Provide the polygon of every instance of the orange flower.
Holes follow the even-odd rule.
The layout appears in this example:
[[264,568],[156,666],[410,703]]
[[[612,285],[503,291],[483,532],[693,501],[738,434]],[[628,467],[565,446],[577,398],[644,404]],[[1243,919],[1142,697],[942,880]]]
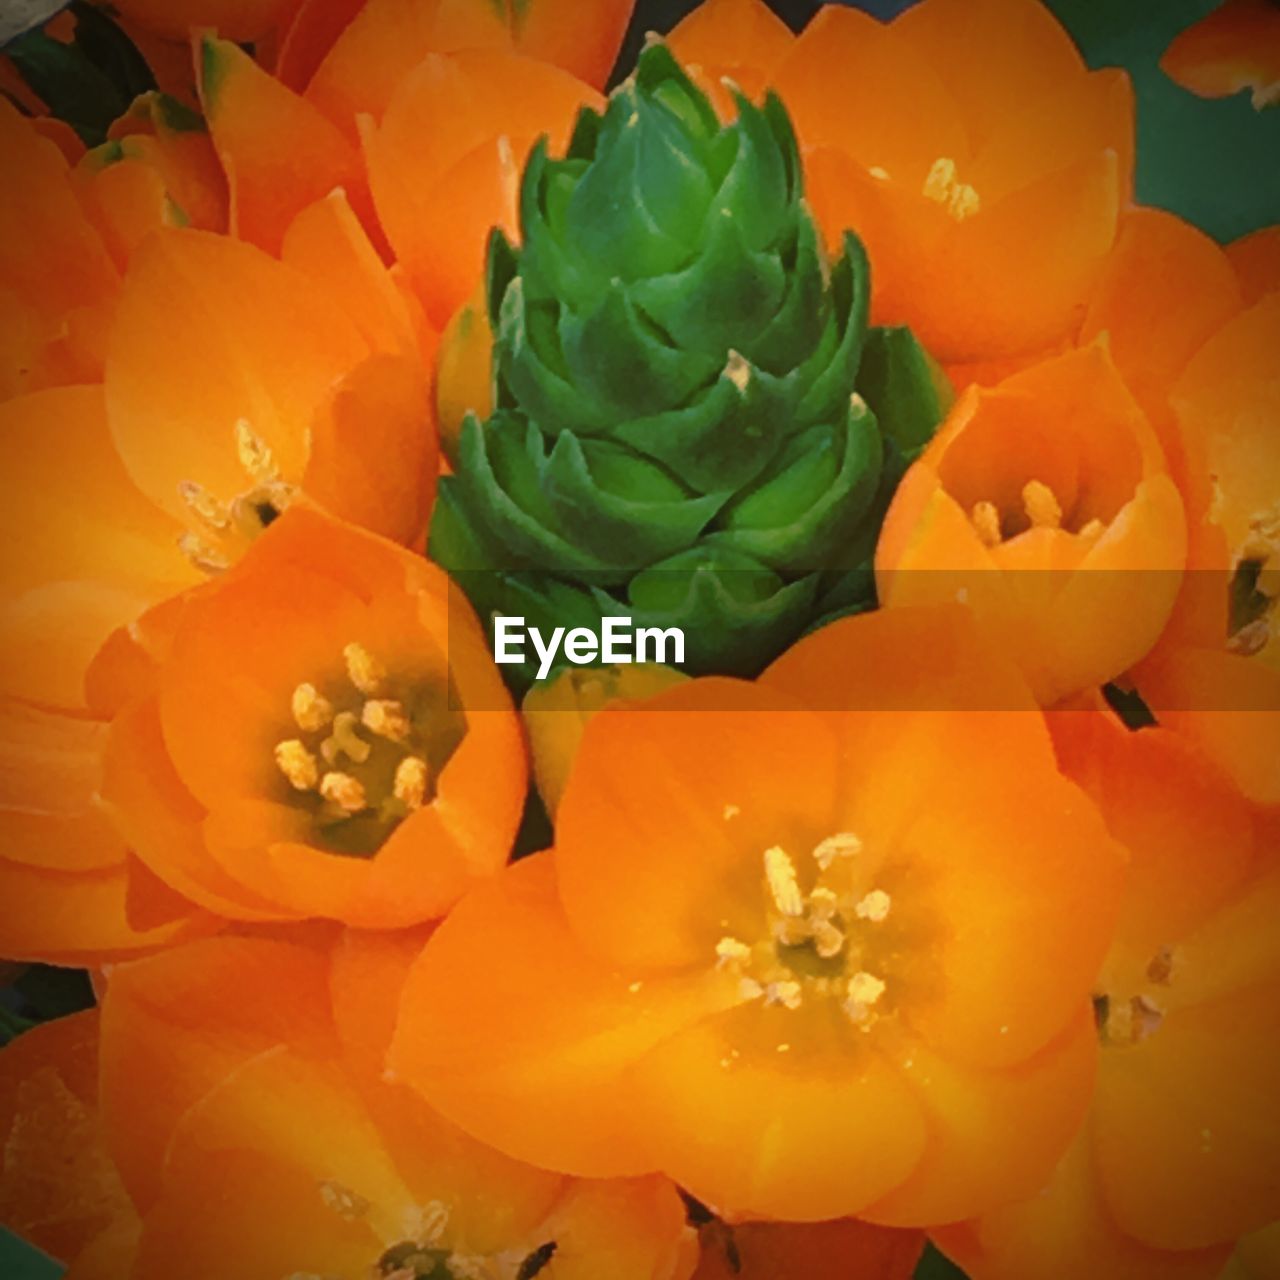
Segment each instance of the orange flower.
[[1170,44],[1161,61],[1161,67],[1176,83],[1205,98],[1228,97],[1249,88],[1254,108],[1260,110],[1280,100],[1280,15],[1270,0],[1227,0],[1201,20],[1185,30]]
[[883,526],[875,560],[882,600],[888,607],[961,598],[973,608],[992,640],[1016,657],[1043,705],[1112,679],[1149,651],[1159,637],[1174,604],[1186,555],[1184,507],[1151,427],[1128,392],[1103,348],[1095,345],[1027,369],[992,388],[971,387],[957,402],[938,434],[902,482]]
[[920,694],[913,655],[950,648],[959,681],[986,694],[1009,679],[954,610],[874,614],[835,624],[795,648],[757,685],[715,678],[687,682],[641,705],[610,708],[591,719],[558,813],[556,850],[521,861],[468,896],[433,936],[408,979],[389,1065],[460,1126],[511,1154],[569,1172],[613,1177],[661,1170],[723,1213],[814,1221],[856,1213],[888,1226],[953,1221],[971,1205],[1000,1203],[1039,1183],[1065,1147],[1086,1103],[1095,1050],[1087,996],[1109,937],[1120,862],[1091,805],[1058,775],[1045,726],[1037,711],[811,711],[814,706],[879,707]]
[[1112,241],[1131,186],[1133,107],[1128,77],[1118,70],[1088,72],[1070,39],[1039,0],[923,0],[887,26],[854,9],[830,4],[815,17],[773,74],[773,83],[792,113],[806,154],[806,183],[815,212],[832,241],[849,226],[865,240],[873,265],[873,314],[880,323],[909,324],[934,355],[947,363],[1025,357],[1069,340]]
[[[277,1280],[288,1274],[317,1274],[348,1280],[415,1275],[513,1277],[533,1257],[544,1280],[687,1280],[697,1253],[676,1191],[658,1178],[587,1184],[523,1166],[474,1143],[368,1064],[380,1061],[392,1023],[368,1011],[392,1011],[410,953],[397,937],[349,935],[331,951],[258,939],[227,939],[188,947],[113,972],[103,1006],[101,1054],[102,1108],[109,1145],[141,1218],[135,1258],[116,1272],[141,1280],[163,1280],[180,1271],[196,1280]],[[352,1001],[348,985],[356,977],[379,980]]]
[[917,1232],[891,1230],[850,1219],[818,1224],[746,1223],[731,1228],[718,1223],[703,1232],[703,1256],[694,1280],[845,1280],[854,1275],[860,1280],[911,1280],[922,1250],[923,1236]]
[[1256,815],[1205,758],[1174,734],[1158,728],[1131,733],[1105,713],[1075,710],[1057,716],[1056,734],[1065,771],[1084,785],[1131,856],[1124,906],[1096,996],[1102,1054],[1092,1111],[1072,1152],[1039,1195],[938,1235],[939,1240],[975,1280],[1046,1280],[1067,1274],[1113,1280],[1217,1277],[1234,1240],[1280,1215],[1280,959],[1273,924],[1280,897],[1280,881]]
[[487,237],[495,224],[515,234],[520,171],[538,136],[548,134],[553,152],[564,147],[580,106],[601,106],[600,97],[584,83],[557,68],[497,50],[474,50],[449,56],[431,55],[407,68],[404,77],[385,84],[386,104],[375,119],[361,116],[363,145],[376,209],[388,238],[433,323],[441,328],[471,294],[482,276]]
[[96,703],[114,712],[102,789],[103,802],[142,859],[172,887],[219,914],[241,919],[285,919],[320,915],[372,927],[395,927],[441,915],[473,880],[497,869],[506,858],[518,821],[527,777],[519,727],[473,616],[441,571],[418,556],[315,513],[299,510],[280,516],[234,569],[205,586],[155,608],[106,646],[89,678]]

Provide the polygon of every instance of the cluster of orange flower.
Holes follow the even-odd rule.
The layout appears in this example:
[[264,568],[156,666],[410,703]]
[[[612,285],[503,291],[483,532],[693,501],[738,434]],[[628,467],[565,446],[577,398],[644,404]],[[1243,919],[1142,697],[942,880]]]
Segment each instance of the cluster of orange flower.
[[[816,631],[751,682],[642,670],[562,679],[515,709],[459,589],[421,553],[439,471],[433,387],[446,328],[477,290],[490,226],[516,234],[519,171],[540,134],[562,149],[580,106],[598,105],[632,8],[631,0],[114,0],[161,78],[91,151],[64,124],[1,100],[0,221],[0,428],[7,470],[0,520],[0,956],[93,969],[98,1007],[27,1031],[0,1054],[0,1220],[70,1265],[71,1280],[797,1280],[904,1280],[930,1239],[974,1280],[1274,1280],[1279,1266],[1280,1122],[1280,651],[1270,611],[1280,588],[1280,227],[1227,246],[1133,199],[1133,101],[1123,72],[1090,70],[1038,0],[926,0],[890,24],[830,5],[797,38],[758,0],[707,0],[668,39],[726,114],[723,77],[788,104],[805,156],[808,199],[830,243],[855,226],[871,256],[876,322],[910,325],[956,385],[950,415],[896,493],[875,554],[882,609]],[[507,865],[532,777],[554,817],[554,848]]]

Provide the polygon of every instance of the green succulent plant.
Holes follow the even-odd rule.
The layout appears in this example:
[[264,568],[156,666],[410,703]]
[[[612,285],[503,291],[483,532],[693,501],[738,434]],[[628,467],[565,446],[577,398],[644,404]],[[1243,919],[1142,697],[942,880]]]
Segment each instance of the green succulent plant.
[[519,249],[495,230],[488,254],[487,301],[493,334],[494,411],[484,423],[472,416],[463,423],[452,476],[443,479],[431,536],[431,554],[455,575],[482,613],[524,614],[533,625],[597,626],[602,615],[632,615],[637,625],[684,628],[687,669],[751,675],[822,616],[871,604],[869,557],[886,503],[907,461],[930,436],[942,409],[941,381],[908,330],[868,330],[869,267],[859,239],[849,232],[833,264],[804,201],[800,155],[787,112],[772,93],[759,106],[736,94],[737,118],[725,125],[663,44],[653,42],[602,113],[584,109],[562,159],[535,147],[522,178]]

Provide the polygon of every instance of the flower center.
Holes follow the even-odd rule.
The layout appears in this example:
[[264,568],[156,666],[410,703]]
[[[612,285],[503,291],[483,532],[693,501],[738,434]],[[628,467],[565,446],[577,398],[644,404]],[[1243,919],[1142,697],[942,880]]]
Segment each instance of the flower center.
[[332,852],[356,856],[372,856],[401,821],[424,806],[434,795],[435,781],[465,733],[465,718],[438,681],[391,673],[364,645],[353,641],[343,649],[345,679],[330,682],[327,694],[309,681],[292,690],[291,712],[296,734],[276,742],[273,753],[276,767],[289,786],[289,801],[304,806],[313,817],[318,841]]
[[993,548],[1029,529],[1050,529],[1073,533],[1076,537],[1089,544],[1095,543],[1105,530],[1101,520],[1094,518],[1078,529],[1072,530],[1064,524],[1064,514],[1058,498],[1048,485],[1033,478],[1024,485],[1021,492],[1022,509],[1002,513],[995,503],[984,499],[976,503],[971,512],[970,521],[984,546]]
[[974,187],[958,181],[956,163],[952,158],[942,157],[934,162],[923,184],[922,193],[926,198],[943,206],[955,221],[960,222],[980,212],[981,200]]
[[184,481],[178,489],[190,516],[192,527],[181,535],[179,542],[182,552],[195,567],[208,574],[224,572],[246,551],[248,547],[296,498],[297,487],[283,480],[271,449],[252,429],[245,419],[235,423],[234,432],[237,458],[249,481],[248,490],[228,502],[222,502],[195,481]]
[[892,897],[883,887],[867,887],[857,861],[864,846],[854,833],[840,832],[822,839],[810,852],[806,888],[802,887],[801,868],[788,852],[776,844],[763,852],[762,867],[767,930],[753,945],[731,935],[721,939],[716,948],[717,965],[739,977],[742,999],[794,1011],[819,1001],[838,1006],[849,1023],[868,1031],[883,1011],[891,994],[879,958],[885,955],[884,927],[893,909]]

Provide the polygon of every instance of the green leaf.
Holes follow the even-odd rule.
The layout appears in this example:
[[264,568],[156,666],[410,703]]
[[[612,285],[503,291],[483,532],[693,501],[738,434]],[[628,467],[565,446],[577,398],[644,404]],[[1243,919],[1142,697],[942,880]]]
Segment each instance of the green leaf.
[[46,103],[52,115],[70,125],[87,145],[95,146],[105,141],[108,127],[128,106],[129,101],[106,73],[96,66],[79,46],[59,42],[39,31],[30,31],[11,42],[6,51],[24,81],[32,91]]
[[858,377],[858,390],[876,414],[886,434],[895,440],[908,458],[916,456],[931,439],[950,405],[951,395],[945,376],[906,326],[889,328],[875,326],[868,333]]

